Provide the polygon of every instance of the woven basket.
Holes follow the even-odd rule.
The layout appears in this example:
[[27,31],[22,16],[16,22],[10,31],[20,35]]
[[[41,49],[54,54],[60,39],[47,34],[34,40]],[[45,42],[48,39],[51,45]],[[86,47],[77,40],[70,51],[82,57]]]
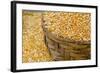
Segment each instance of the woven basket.
[[64,39],[61,37],[57,36],[54,34],[53,34],[46,29],[48,28],[45,28],[45,27],[42,23],[42,27],[45,35],[44,37],[45,43],[48,48],[50,52],[50,54],[52,57],[54,61],[58,61],[69,60],[85,60],[90,59],[90,50],[91,52],[90,47],[90,43],[91,45],[90,41],[81,41],[69,39],[67,38],[68,39]]

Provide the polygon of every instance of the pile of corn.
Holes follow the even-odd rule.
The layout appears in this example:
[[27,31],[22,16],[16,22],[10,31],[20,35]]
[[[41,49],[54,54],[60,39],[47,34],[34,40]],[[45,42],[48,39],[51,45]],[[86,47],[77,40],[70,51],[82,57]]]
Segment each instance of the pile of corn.
[[66,38],[74,40],[83,41],[90,41],[91,26],[90,28],[91,25],[89,24],[91,24],[90,21],[91,20],[90,17],[91,19],[90,15],[91,17],[90,13],[85,13],[71,12],[44,12],[43,15],[44,25],[47,30],[51,33],[62,38],[66,39]]
[[22,20],[23,18],[23,26],[22,28],[23,32],[22,33],[23,37],[23,41],[22,39],[23,43],[22,42],[23,46],[22,45],[23,49],[23,58],[22,59],[23,63],[36,62],[51,61],[52,59],[50,55],[49,56],[49,52],[46,46],[45,47],[44,39],[44,35],[43,31],[41,27],[41,17],[42,13],[40,12],[35,12],[27,11],[23,11],[22,15],[23,14],[22,18],[23,16]]
[[[44,42],[44,36],[45,36],[44,32],[43,31],[42,25],[44,25],[47,30],[50,31],[53,34],[57,36],[59,36],[66,39],[66,38],[69,38],[74,40],[80,40],[80,41],[89,41],[90,40],[90,33],[92,32],[90,30],[91,30],[91,28],[90,25],[91,23],[90,23],[90,20],[91,20],[90,18],[91,18],[91,16],[90,13],[77,13],[77,12],[41,12],[39,11],[39,12],[38,11],[25,11],[23,10],[23,13],[22,13],[22,21],[24,22],[22,24],[23,24],[22,29],[23,31],[22,34],[23,36],[22,37],[23,39],[22,39],[23,43],[22,42],[23,52],[22,55],[23,57],[22,57],[22,61],[23,63],[30,63],[30,62],[45,62],[45,61],[52,61],[53,59],[52,55],[50,54],[50,51],[49,51],[50,49],[47,47],[47,45],[45,44],[45,42]],[[80,60],[81,58],[80,56],[84,56],[85,55],[85,53],[87,54],[87,57],[89,57],[89,58],[86,58],[86,59],[89,59],[90,58],[90,55],[88,55],[88,54],[90,54],[90,48],[87,49],[85,50],[85,49],[82,50],[83,52],[82,52],[82,55],[80,55],[80,50],[78,50],[79,53],[78,55],[74,53],[70,53],[70,55],[75,55],[75,58],[74,57],[72,58],[70,56],[68,56],[68,53],[63,53],[63,52],[60,53],[67,55],[65,57],[68,58],[69,61],[69,57],[71,58],[70,60],[77,59],[77,60]],[[64,50],[66,52],[74,51],[73,48],[66,48],[66,50]],[[51,46],[56,44],[57,45],[57,43],[51,41],[51,43],[48,46],[50,46],[51,43],[54,43],[54,44],[52,44]],[[56,48],[56,46],[53,47],[54,50],[57,50],[58,48]],[[60,47],[62,46],[62,44],[60,44]],[[56,54],[54,51],[51,51]],[[56,56],[56,55],[53,55],[53,56]],[[76,58],[76,55],[77,55],[77,58]],[[63,49],[62,47],[61,49]],[[60,50],[58,50],[59,52]],[[86,50],[88,50],[87,52]],[[64,47],[64,46],[63,46]],[[66,60],[67,60],[67,59]]]

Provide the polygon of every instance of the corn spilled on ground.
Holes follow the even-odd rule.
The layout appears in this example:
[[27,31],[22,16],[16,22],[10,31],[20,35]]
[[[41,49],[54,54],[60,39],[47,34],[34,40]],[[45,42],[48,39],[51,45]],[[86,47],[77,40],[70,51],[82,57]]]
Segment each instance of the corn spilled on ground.
[[23,58],[22,59],[23,63],[34,62],[50,61],[52,60],[50,55],[49,54],[47,47],[45,46],[44,39],[44,35],[43,31],[41,27],[41,13],[39,12],[33,12],[27,11],[23,11]]
[[59,36],[65,39],[67,38],[80,41],[88,41],[90,40],[91,26],[90,28],[91,24],[90,26],[91,23],[90,22],[91,18],[90,20],[91,16],[90,13],[84,13],[70,12],[44,12],[43,14],[44,24],[46,29],[47,27],[48,32],[49,31],[53,34],[57,36]]
[[[85,41],[89,41],[90,39],[90,23],[91,25],[90,21],[91,15],[88,13],[84,13],[68,12],[46,12],[30,11],[23,11],[22,22],[23,20],[23,29],[22,27],[23,32],[22,33],[23,37],[22,42],[23,40],[23,52],[22,57],[23,55],[22,61],[23,63],[38,62],[51,61],[53,60],[53,56],[57,57],[56,56],[56,54],[52,55],[54,54],[51,55],[49,51],[50,48],[48,48],[44,41],[44,37],[45,35],[43,31],[42,25],[45,25],[45,28],[53,34],[56,34],[54,35],[59,36],[63,38],[69,38],[75,40]],[[51,46],[52,49],[52,46],[55,51],[56,49],[56,52],[54,51],[51,52],[55,53],[59,51],[63,54],[64,54],[64,57],[68,59],[65,60],[72,60],[76,59],[77,60],[81,60],[85,57],[88,57],[84,59],[90,59],[90,48],[86,47],[89,49],[84,48],[86,49],[80,49],[82,48],[76,49],[74,48],[69,46],[69,47],[66,45],[59,44],[61,49],[65,49],[64,50],[62,53],[59,49],[58,51],[59,48],[56,48],[55,44],[58,44],[54,42],[51,43],[55,43],[51,45],[51,44],[49,41],[48,44],[49,42],[48,46],[52,45]],[[42,20],[43,17],[44,20]],[[68,47],[63,47],[66,46]],[[79,53],[81,52],[82,54]],[[44,24],[43,22],[44,21]],[[78,51],[75,51],[76,50]],[[87,56],[84,56],[85,55]]]

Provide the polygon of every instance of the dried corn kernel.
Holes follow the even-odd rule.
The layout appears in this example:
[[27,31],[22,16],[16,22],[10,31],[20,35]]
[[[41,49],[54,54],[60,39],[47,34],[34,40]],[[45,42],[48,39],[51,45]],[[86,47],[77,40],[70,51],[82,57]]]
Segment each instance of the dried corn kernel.
[[47,61],[51,61],[52,60],[50,54],[49,56],[49,52],[46,46],[45,47],[44,39],[44,35],[43,31],[41,27],[41,19],[42,15],[41,12],[35,12],[27,11],[23,11],[23,58],[22,59],[23,63],[32,62],[38,62]]
[[50,32],[56,35],[56,36],[60,36],[64,38],[69,38],[74,40],[83,41],[89,41],[90,39],[90,29],[91,31],[90,24],[90,17],[91,19],[90,15],[91,17],[90,13],[85,13],[71,12],[44,12],[43,14],[44,26],[47,26],[45,28]]

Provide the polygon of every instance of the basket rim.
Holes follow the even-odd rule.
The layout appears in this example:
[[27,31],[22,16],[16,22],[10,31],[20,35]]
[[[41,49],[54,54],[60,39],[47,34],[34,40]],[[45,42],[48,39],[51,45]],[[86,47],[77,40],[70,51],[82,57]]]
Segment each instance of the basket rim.
[[55,41],[58,43],[65,43],[66,45],[66,42],[79,44],[91,44],[91,40],[86,41],[82,40],[84,41],[81,41],[70,39],[68,38],[64,39],[59,36],[56,37],[56,35],[47,30],[48,29],[43,26],[45,25],[42,25],[43,30],[45,35],[46,36]]

